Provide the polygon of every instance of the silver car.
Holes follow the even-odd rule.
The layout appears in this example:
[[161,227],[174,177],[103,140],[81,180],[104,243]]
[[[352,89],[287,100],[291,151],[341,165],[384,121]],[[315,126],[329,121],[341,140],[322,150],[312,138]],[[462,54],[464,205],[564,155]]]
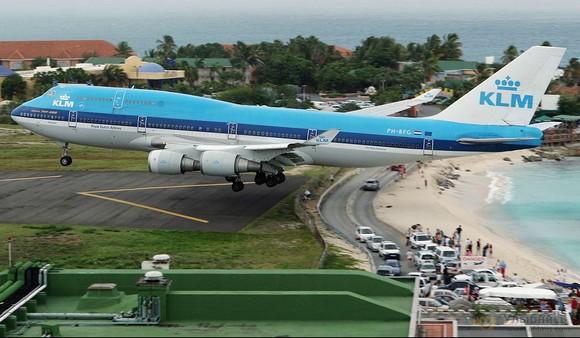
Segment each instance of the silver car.
[[378,179],[371,178],[373,179],[367,179],[361,189],[365,191],[376,191],[380,190],[380,183]]

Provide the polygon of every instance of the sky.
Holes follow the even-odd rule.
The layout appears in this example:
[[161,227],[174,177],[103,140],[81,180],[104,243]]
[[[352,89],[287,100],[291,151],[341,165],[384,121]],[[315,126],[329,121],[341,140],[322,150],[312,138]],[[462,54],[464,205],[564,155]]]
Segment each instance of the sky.
[[350,1],[328,0],[294,0],[290,1],[270,0],[134,0],[52,0],[48,1],[30,0],[9,1],[2,5],[4,11],[24,12],[31,16],[46,15],[60,15],[64,18],[71,13],[89,16],[165,15],[245,15],[277,13],[275,14],[314,12],[320,15],[342,13],[357,15],[380,12],[389,13],[408,12],[448,14],[452,13],[480,13],[498,15],[532,12],[552,13],[564,10],[568,13],[576,13],[580,16],[580,0],[407,0],[403,1],[387,0],[364,0]]

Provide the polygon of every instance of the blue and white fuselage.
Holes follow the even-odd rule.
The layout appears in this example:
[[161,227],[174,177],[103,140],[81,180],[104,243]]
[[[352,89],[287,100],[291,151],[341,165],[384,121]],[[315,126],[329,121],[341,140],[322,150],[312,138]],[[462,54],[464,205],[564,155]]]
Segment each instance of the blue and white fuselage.
[[[175,174],[199,170],[205,175],[223,176],[239,185],[239,173],[256,172],[256,183],[267,183],[270,187],[283,181],[282,167],[291,164],[308,164],[347,167],[371,167],[413,162],[427,158],[444,158],[531,148],[541,145],[543,134],[541,130],[527,126],[563,54],[563,48],[533,47],[434,118],[414,119],[358,114],[321,112],[316,111],[239,105],[205,98],[158,91],[78,85],[58,85],[43,95],[24,104],[12,112],[12,118],[25,128],[63,144],[67,156],[69,144],[148,151],[150,171],[165,174]],[[526,97],[525,103],[497,107],[479,99],[483,96],[509,98]],[[60,162],[64,165],[71,164],[66,155]],[[542,69],[538,72],[530,74],[528,69]]]

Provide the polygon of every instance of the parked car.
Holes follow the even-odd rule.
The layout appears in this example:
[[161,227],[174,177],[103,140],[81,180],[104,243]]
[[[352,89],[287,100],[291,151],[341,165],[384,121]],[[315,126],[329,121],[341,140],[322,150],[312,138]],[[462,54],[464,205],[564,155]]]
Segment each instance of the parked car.
[[420,291],[420,297],[427,297],[431,292],[433,286],[432,285],[429,279],[424,277],[417,277],[418,279]]
[[497,310],[504,310],[509,311],[514,310],[514,306],[510,303],[500,298],[494,297],[489,297],[481,299],[480,299],[475,302],[477,304],[482,306],[491,307]]
[[477,297],[479,293],[480,288],[477,285],[470,281],[454,281],[450,283],[450,284],[436,288],[439,290],[449,290],[459,295],[463,295],[465,294],[464,290],[468,287],[471,295],[473,298],[473,296]]
[[356,240],[364,243],[369,239],[376,235],[375,234],[371,227],[359,226],[356,230]]
[[435,265],[432,261],[426,261],[419,266],[419,272],[420,272],[425,276],[431,279],[435,279],[437,275],[437,273]]
[[428,251],[435,252],[435,249],[438,247],[437,244],[430,242],[432,243],[423,244],[419,246],[418,250],[423,251]]
[[395,276],[395,272],[394,268],[388,265],[380,265],[377,269],[377,275],[388,277],[390,277]]
[[461,262],[457,261],[449,261],[445,263],[436,263],[438,271],[443,271],[444,267],[447,267],[448,274],[453,276],[456,275],[460,274],[460,272]]
[[416,267],[420,267],[423,263],[428,262],[434,262],[435,260],[435,256],[433,252],[427,251],[418,251],[414,256],[413,261]]
[[433,290],[431,294],[432,298],[440,298],[445,299],[448,303],[452,301],[457,299],[461,299],[461,297],[452,291],[438,288],[438,289]]
[[435,299],[429,298],[419,298],[418,301],[419,301],[419,305],[425,308],[433,308],[445,310],[449,309],[449,305],[444,305],[439,301]]
[[387,259],[384,265],[386,265],[392,267],[394,276],[401,276],[401,265],[399,261],[400,260],[392,259]]
[[449,247],[441,246],[440,246],[435,249],[435,254],[437,261],[441,263],[445,263],[449,261],[457,261],[458,259],[458,255],[456,250]]
[[385,259],[393,259],[400,260],[401,256],[401,253],[400,249],[395,243],[387,241],[385,241],[381,243],[379,250],[379,256]]
[[476,284],[481,288],[497,287],[501,287],[501,281],[497,280],[495,276],[489,274],[473,272],[469,274],[464,274],[458,275],[453,278],[453,281],[468,281],[472,282]]
[[384,240],[384,238],[382,236],[376,235],[366,241],[367,245],[367,248],[372,251],[374,252],[378,252],[382,243]]
[[378,179],[372,178],[371,179],[367,179],[361,188],[362,190],[367,191],[376,191],[380,190],[380,183]]
[[410,240],[411,248],[416,249],[423,245],[432,243],[432,237],[425,233],[415,233],[411,236]]

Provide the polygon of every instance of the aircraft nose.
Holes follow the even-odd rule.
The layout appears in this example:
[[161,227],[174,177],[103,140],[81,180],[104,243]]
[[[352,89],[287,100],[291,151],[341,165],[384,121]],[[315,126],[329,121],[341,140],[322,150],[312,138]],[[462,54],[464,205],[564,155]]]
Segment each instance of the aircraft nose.
[[21,105],[12,110],[11,114],[10,114],[13,121],[18,122],[15,118],[19,117],[24,109],[24,105]]

